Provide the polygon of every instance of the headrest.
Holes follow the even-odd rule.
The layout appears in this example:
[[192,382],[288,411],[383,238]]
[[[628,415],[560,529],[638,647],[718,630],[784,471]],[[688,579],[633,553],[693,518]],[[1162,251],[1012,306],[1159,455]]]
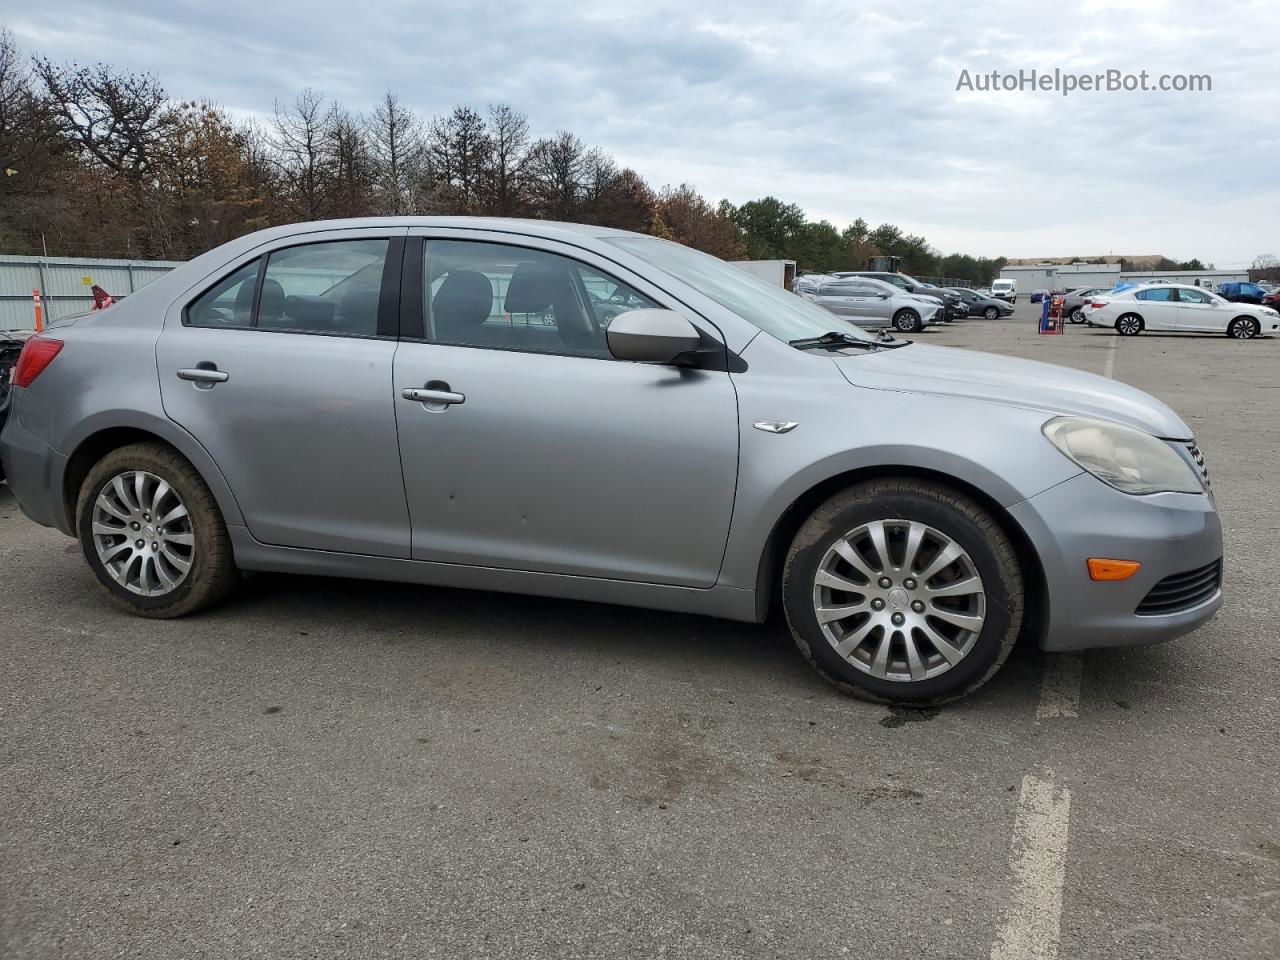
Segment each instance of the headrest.
[[285,303],[286,299],[284,289],[278,281],[268,278],[263,283],[258,309],[259,323],[263,320],[275,320],[280,318],[285,311]]
[[344,329],[351,332],[364,332],[370,334],[376,333],[380,290],[376,287],[361,285],[354,287],[345,293],[341,301],[341,311]]
[[543,312],[551,308],[559,287],[563,288],[565,272],[537,262],[524,262],[517,266],[509,282],[504,304],[505,312],[517,314]]
[[247,325],[250,321],[256,287],[256,276],[242,283],[237,292],[234,304],[234,314],[237,321]]
[[449,273],[432,300],[432,318],[437,329],[478,326],[490,317],[493,307],[493,287],[491,281],[483,274],[474,271],[456,270]]

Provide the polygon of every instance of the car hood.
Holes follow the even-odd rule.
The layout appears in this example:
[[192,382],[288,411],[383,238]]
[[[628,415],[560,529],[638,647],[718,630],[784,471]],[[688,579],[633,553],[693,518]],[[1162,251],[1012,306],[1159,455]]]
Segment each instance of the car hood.
[[967,350],[914,343],[903,348],[836,357],[836,363],[849,383],[860,387],[966,398],[1039,410],[1047,414],[1085,416],[1121,423],[1165,439],[1190,440],[1194,435],[1185,422],[1167,405],[1142,391],[1107,378],[1056,365]]

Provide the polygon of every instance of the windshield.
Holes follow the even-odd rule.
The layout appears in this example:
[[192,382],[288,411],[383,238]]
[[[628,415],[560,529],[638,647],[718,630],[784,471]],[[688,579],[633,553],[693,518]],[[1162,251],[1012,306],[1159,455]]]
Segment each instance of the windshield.
[[992,284],[992,289],[1006,289],[1012,286],[1012,281],[1006,280],[997,280]]
[[717,258],[659,237],[632,237],[606,237],[606,241],[637,256],[673,277],[685,283],[765,332],[785,342],[818,336],[833,330],[873,343],[872,337],[857,326],[798,296],[764,281]]

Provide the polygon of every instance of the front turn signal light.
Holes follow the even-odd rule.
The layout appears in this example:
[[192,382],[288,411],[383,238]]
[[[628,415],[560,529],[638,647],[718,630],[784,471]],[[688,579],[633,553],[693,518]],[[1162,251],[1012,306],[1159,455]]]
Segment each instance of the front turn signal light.
[[1138,572],[1141,567],[1140,562],[1103,558],[1088,558],[1087,565],[1090,577],[1093,581],[1119,581],[1128,579]]

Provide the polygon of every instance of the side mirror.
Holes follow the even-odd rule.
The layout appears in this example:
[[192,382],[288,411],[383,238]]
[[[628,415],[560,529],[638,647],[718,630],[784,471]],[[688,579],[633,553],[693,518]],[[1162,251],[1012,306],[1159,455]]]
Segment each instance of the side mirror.
[[680,355],[697,349],[700,343],[699,333],[685,317],[674,311],[662,309],[646,308],[624,312],[616,316],[608,326],[606,338],[611,353],[616,359],[664,364],[670,364]]

